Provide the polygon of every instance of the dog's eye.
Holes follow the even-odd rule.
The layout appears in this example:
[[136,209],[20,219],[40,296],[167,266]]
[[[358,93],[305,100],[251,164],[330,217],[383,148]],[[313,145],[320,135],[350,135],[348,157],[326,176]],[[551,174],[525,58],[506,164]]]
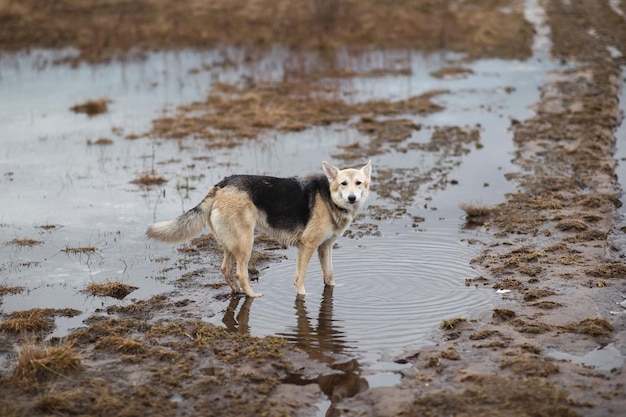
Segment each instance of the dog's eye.
[[347,186],[348,185],[347,181],[342,181],[344,182],[341,182],[342,187],[343,186]]
[[356,181],[356,184],[357,186],[361,185],[361,181]]

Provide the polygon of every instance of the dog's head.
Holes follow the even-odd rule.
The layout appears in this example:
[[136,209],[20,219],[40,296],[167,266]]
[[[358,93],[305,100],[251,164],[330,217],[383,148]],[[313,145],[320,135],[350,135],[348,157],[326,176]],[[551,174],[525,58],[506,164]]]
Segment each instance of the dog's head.
[[351,211],[356,211],[360,208],[367,198],[369,194],[369,188],[371,180],[371,160],[366,165],[359,169],[345,169],[341,170],[331,165],[323,160],[322,165],[324,172],[328,179],[330,187],[331,198],[336,205],[344,209]]

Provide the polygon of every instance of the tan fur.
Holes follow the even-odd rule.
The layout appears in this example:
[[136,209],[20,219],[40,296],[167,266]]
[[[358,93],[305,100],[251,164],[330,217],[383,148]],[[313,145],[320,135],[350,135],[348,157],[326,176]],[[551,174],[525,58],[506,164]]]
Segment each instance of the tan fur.
[[223,188],[213,187],[199,205],[174,220],[156,223],[150,226],[147,232],[148,236],[155,239],[170,242],[186,240],[200,233],[204,226],[208,226],[216,239],[222,246],[224,253],[221,271],[233,292],[243,292],[250,297],[257,297],[263,294],[254,292],[250,286],[248,276],[248,265],[252,251],[255,229],[264,233],[283,244],[298,247],[295,284],[298,294],[305,294],[304,281],[310,261],[316,249],[321,265],[324,283],[330,286],[334,285],[332,265],[332,248],[336,239],[343,234],[368,196],[371,174],[371,162],[360,169],[351,169],[339,170],[325,161],[321,164],[330,184],[331,201],[326,201],[320,194],[316,195],[312,213],[309,221],[303,229],[294,231],[273,229],[267,222],[265,213],[257,208],[245,192],[229,186]]

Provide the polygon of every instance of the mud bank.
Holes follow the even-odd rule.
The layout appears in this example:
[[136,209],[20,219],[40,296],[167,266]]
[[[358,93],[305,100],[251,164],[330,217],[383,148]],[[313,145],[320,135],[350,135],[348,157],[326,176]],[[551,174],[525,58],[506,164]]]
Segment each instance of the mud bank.
[[522,174],[514,176],[519,190],[507,196],[507,201],[495,207],[483,226],[494,238],[475,243],[484,247],[481,255],[471,262],[481,275],[468,281],[468,285],[491,286],[502,292],[502,301],[492,310],[476,316],[448,320],[438,335],[440,342],[435,346],[408,353],[402,360],[413,364],[398,387],[374,389],[346,401],[342,410],[347,415],[507,415],[596,416],[621,415],[626,405],[624,364],[626,356],[626,326],[624,310],[619,305],[626,290],[622,218],[620,212],[622,191],[615,175],[616,130],[622,121],[623,113],[619,106],[619,93],[624,84],[623,71],[626,29],[623,9],[610,8],[607,2],[575,1],[571,2],[549,1],[545,3],[553,45],[552,53],[575,66],[570,70],[554,73],[551,81],[543,86],[534,117],[524,121],[512,120],[511,126],[517,148],[514,162],[523,168]]

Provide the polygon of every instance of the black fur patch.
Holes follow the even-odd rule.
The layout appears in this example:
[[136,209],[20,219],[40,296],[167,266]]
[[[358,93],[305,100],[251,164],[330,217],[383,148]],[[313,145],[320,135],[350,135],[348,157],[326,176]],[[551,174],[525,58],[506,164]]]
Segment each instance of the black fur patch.
[[245,175],[234,175],[225,178],[216,185],[221,188],[228,187],[234,187],[247,193],[251,200],[258,208],[266,213],[268,223],[272,228],[287,230],[295,230],[306,226],[310,218],[315,202],[315,196],[319,193],[325,201],[330,201],[330,192],[328,180],[324,175],[301,178],[280,178],[267,176]]

